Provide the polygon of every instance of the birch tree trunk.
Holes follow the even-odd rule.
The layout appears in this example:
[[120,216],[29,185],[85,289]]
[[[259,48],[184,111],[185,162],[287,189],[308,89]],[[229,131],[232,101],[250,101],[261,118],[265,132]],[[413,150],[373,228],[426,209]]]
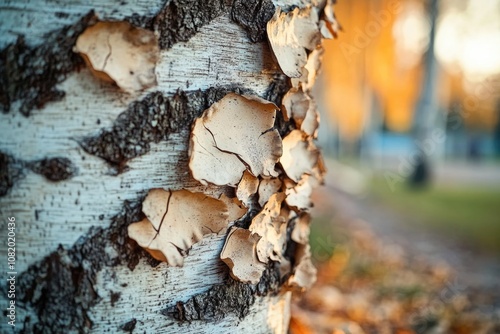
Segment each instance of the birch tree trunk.
[[[182,267],[170,267],[155,260],[127,236],[127,226],[141,218],[141,203],[150,188],[185,189],[212,194],[221,193],[220,187],[203,186],[191,177],[188,166],[188,147],[191,124],[202,112],[229,92],[252,93],[280,105],[282,96],[290,89],[290,82],[274,61],[265,36],[266,23],[274,15],[276,5],[288,7],[294,2],[207,0],[90,1],[20,0],[0,3],[0,67],[1,79],[0,104],[4,112],[0,114],[0,197],[2,277],[15,277],[15,298],[7,297],[13,285],[2,278],[0,305],[4,311],[0,329],[26,333],[136,332],[141,333],[223,333],[246,332],[252,333],[287,332],[290,293],[279,293],[280,277],[275,264],[269,265],[258,285],[245,284],[230,279],[227,266],[218,259],[226,235],[210,235],[192,247]],[[137,94],[126,94],[117,87],[96,79],[73,49],[77,37],[97,20],[127,21],[136,26],[155,31],[159,35],[160,57],[156,67],[157,85]],[[7,260],[9,231],[15,233],[15,264]],[[15,303],[15,327],[10,324],[12,312],[8,308],[13,299]]]
[[444,124],[440,118],[437,91],[439,69],[435,54],[436,23],[438,15],[439,5],[438,0],[431,0],[428,2],[430,21],[429,44],[428,49],[425,55],[425,78],[423,83],[421,96],[418,102],[414,118],[414,136],[418,155],[413,165],[413,170],[410,176],[410,184],[418,187],[425,186],[431,181],[435,163],[437,159],[435,152],[441,153],[445,135],[445,131],[442,129]]

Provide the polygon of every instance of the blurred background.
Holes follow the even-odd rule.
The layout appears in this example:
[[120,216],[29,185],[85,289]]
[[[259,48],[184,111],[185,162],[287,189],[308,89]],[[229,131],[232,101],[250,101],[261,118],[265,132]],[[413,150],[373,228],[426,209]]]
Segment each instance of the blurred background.
[[321,332],[338,333],[500,333],[500,0],[339,0],[335,6],[336,16],[343,29],[336,40],[326,40],[322,76],[314,89],[322,120],[318,138],[329,170],[325,186],[314,194],[315,211],[311,234],[312,254],[319,268],[318,284],[296,307],[291,326],[293,333]]

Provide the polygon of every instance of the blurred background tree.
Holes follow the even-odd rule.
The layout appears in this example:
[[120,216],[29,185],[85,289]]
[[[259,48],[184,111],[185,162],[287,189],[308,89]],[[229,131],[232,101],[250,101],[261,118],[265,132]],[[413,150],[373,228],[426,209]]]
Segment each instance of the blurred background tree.
[[[337,157],[367,159],[373,163],[399,163],[397,156],[415,149],[416,142],[429,149],[429,161],[490,159],[495,155],[495,128],[498,122],[497,102],[500,97],[499,87],[500,61],[500,6],[498,1],[477,2],[465,0],[461,1],[386,0],[370,1],[355,0],[351,1],[340,1],[336,9],[340,22],[349,22],[340,36],[338,43],[328,42],[326,46],[322,93],[323,97],[322,111],[329,122],[327,132],[334,134],[324,145]],[[432,138],[432,132],[437,129],[443,130],[443,138]],[[417,159],[415,154],[409,161],[414,170]],[[435,30],[431,29],[435,20]]]

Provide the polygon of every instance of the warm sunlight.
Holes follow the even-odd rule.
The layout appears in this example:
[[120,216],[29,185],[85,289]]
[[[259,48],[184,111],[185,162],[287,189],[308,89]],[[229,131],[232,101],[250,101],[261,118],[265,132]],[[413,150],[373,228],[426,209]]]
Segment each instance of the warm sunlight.
[[462,10],[455,4],[449,3],[445,4],[445,11],[439,21],[436,39],[436,54],[439,60],[445,67],[447,71],[463,71],[467,80],[480,81],[489,76],[500,73],[500,0],[479,1],[470,0]]

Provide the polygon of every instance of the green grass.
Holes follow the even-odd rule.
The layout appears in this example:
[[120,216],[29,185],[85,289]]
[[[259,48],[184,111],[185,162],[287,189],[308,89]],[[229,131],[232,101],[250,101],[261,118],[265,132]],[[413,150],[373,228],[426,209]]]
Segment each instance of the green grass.
[[341,244],[341,240],[339,240],[339,234],[336,233],[334,227],[331,223],[331,220],[325,217],[316,217],[311,225],[310,235],[309,238],[311,247],[311,251],[313,259],[317,262],[326,262],[332,255],[337,245]]
[[401,184],[392,191],[383,178],[375,178],[371,184],[370,191],[376,201],[380,203],[382,207],[393,209],[409,217],[411,222],[421,224],[423,228],[432,228],[443,233],[460,237],[476,245],[481,249],[494,251],[500,254],[500,189],[457,186],[447,186],[441,185],[418,190],[410,189],[407,185]]

